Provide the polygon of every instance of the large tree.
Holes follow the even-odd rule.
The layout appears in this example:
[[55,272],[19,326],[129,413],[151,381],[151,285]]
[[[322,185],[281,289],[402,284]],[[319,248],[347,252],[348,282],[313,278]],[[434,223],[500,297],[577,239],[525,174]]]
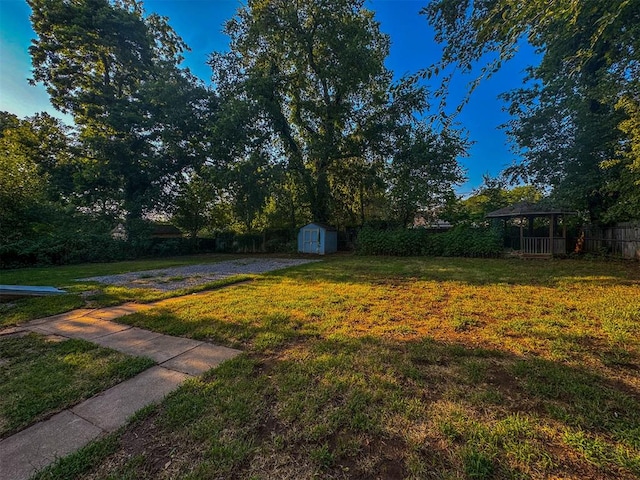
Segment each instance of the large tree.
[[462,169],[454,159],[465,154],[467,145],[457,132],[446,130],[437,134],[421,125],[407,130],[403,138],[398,139],[392,161],[387,167],[387,177],[389,189],[391,216],[405,226],[413,223],[415,215],[420,211],[436,213],[442,207],[454,196],[453,185],[462,183],[464,176]]
[[179,68],[182,52],[187,47],[169,26],[167,19],[153,14],[145,15],[141,2],[130,0],[111,2],[107,0],[87,0],[68,2],[53,0],[30,0],[32,25],[37,36],[30,48],[34,70],[33,80],[45,84],[55,108],[72,115],[80,133],[80,139],[86,161],[77,188],[88,205],[136,220],[157,207],[161,200],[184,170],[204,160],[203,149],[206,137],[203,124],[215,109],[215,98],[186,71]]
[[640,5],[638,0],[607,2],[599,0],[534,0],[523,2],[508,0],[433,0],[424,10],[436,30],[436,38],[445,44],[442,60],[436,68],[441,69],[454,65],[467,72],[482,64],[480,77],[489,76],[517,52],[520,42],[527,40],[542,55],[540,64],[529,68],[526,86],[507,95],[513,119],[507,126],[524,160],[510,170],[515,176],[553,187],[553,195],[571,206],[589,212],[594,221],[623,220],[638,216],[640,209],[640,172],[637,146],[640,141],[633,119],[637,118],[640,99]]
[[0,242],[3,246],[6,242],[19,239],[29,233],[30,226],[37,218],[38,206],[45,202],[46,194],[47,178],[39,173],[38,165],[29,155],[27,150],[17,138],[16,131],[21,129],[22,123],[17,117],[6,112],[0,112]]
[[383,66],[389,47],[389,38],[381,32],[372,12],[363,8],[363,0],[257,0],[248,2],[226,26],[231,39],[231,53],[224,58],[214,56],[213,67],[219,69],[224,64],[227,75],[240,80],[236,95],[254,103],[259,112],[257,121],[275,134],[268,152],[276,158],[284,159],[288,170],[303,187],[312,218],[317,221],[332,220],[337,199],[335,193],[350,176],[345,174],[351,166],[360,164],[364,167],[372,162],[383,162],[390,152],[394,130],[399,123],[412,121],[411,114],[426,106],[424,92],[413,84],[391,87],[391,73]]
[[46,177],[47,181],[42,185],[48,199],[55,202],[68,203],[72,201],[74,189],[73,180],[81,162],[77,155],[77,142],[76,137],[72,129],[59,120],[46,113],[39,113],[31,117],[20,119],[14,115],[7,112],[0,112],[0,134],[2,138],[3,152],[14,157],[21,156],[27,158],[37,169],[37,174],[42,177]]
[[70,203],[73,190],[73,177],[77,169],[76,160],[74,156],[74,138],[69,129],[58,120],[45,113],[39,114],[29,118],[21,119],[7,112],[0,112],[0,238],[3,242],[28,237],[33,234],[35,229],[52,220],[52,212]]

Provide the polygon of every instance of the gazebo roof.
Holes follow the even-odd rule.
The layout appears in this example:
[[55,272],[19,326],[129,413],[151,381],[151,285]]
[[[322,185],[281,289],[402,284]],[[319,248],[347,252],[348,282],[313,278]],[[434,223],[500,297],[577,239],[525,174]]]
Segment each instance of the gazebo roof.
[[577,214],[576,212],[567,210],[560,208],[547,205],[533,203],[524,201],[494,211],[487,214],[485,218],[508,218],[526,216],[568,215],[573,215]]

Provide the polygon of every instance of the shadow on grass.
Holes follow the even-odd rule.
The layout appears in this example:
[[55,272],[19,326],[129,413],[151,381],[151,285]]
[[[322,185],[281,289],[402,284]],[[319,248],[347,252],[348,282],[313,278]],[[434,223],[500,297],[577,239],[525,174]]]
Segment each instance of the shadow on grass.
[[[119,287],[74,281],[72,277],[99,272],[125,272],[145,267],[191,263],[203,257],[188,259],[138,262],[60,267],[51,267],[50,273],[47,269],[29,269],[38,272],[37,278],[26,283],[45,283],[68,289],[72,293],[60,296],[24,299],[8,304],[0,304],[0,327],[9,326],[35,318],[53,315],[84,306],[95,308],[115,305],[129,301],[150,302],[226,286],[253,278],[280,278],[302,283],[310,281],[372,285],[396,285],[413,283],[417,281],[446,282],[474,285],[528,285],[554,288],[563,285],[581,286],[624,286],[640,288],[640,269],[637,262],[618,262],[595,260],[524,261],[516,259],[419,258],[338,256],[326,258],[319,262],[267,273],[260,276],[239,276],[186,289],[164,292],[156,290]],[[26,271],[16,271],[8,277],[11,281],[19,283]],[[209,258],[219,261],[237,257],[216,256]]]
[[26,298],[7,303],[0,303],[0,328],[11,326],[33,319],[56,314],[83,307],[84,302],[80,295],[74,294],[64,294],[64,295],[30,298]]
[[[401,341],[382,328],[375,337],[366,322],[373,315],[372,306],[360,309],[362,288],[347,301],[338,293],[342,284],[388,285],[380,309],[392,308],[398,292],[392,286],[418,280],[480,285],[518,285],[558,288],[552,295],[568,295],[563,286],[580,289],[582,284],[636,286],[640,277],[636,264],[578,261],[536,261],[464,259],[414,259],[342,257],[268,274],[233,295],[211,295],[125,317],[120,321],[168,334],[193,337],[243,349],[248,353],[202,378],[191,381],[168,398],[144,427],[131,426],[119,440],[120,453],[96,466],[101,477],[154,478],[169,463],[173,477],[208,478],[291,477],[412,478],[536,478],[631,479],[640,476],[640,393],[635,380],[625,384],[608,377],[605,367],[591,370],[531,355],[522,357],[501,350],[472,347],[484,341],[478,326],[462,316],[456,344],[426,338]],[[574,321],[569,310],[539,319],[539,311],[531,308],[522,328],[523,343],[532,337],[528,324],[560,322],[550,334],[564,353],[578,344],[598,358],[607,353],[603,344],[583,342],[580,335],[561,330]],[[620,311],[615,290],[602,300],[613,304],[613,311],[585,320],[583,328],[599,331],[590,320],[620,326]],[[639,368],[637,356],[624,357],[627,380]],[[295,286],[312,281],[317,288],[295,298],[300,289]],[[541,335],[525,347],[540,353]],[[445,323],[450,312],[436,309],[433,314]],[[470,308],[487,303],[487,298],[473,297]],[[379,320],[404,326],[402,316]],[[338,317],[345,308],[356,312],[351,316]],[[207,308],[207,302],[220,302],[220,309]],[[635,312],[628,312],[627,324],[635,322]],[[512,328],[496,334],[502,341]],[[144,444],[130,443],[130,438],[143,438]],[[626,290],[622,300],[632,298],[634,292]],[[168,453],[165,445],[176,445],[178,450]],[[433,297],[425,306],[440,302]],[[343,320],[346,328],[334,328]]]

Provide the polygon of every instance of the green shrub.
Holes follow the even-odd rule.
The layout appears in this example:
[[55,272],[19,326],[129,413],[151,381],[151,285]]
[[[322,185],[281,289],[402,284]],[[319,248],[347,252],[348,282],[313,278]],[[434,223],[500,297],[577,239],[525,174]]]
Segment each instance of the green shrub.
[[419,256],[454,256],[477,257],[489,257],[501,255],[503,248],[502,236],[498,230],[461,225],[445,232],[435,232],[424,229],[398,229],[384,230],[366,227],[360,231],[356,244],[356,253],[363,255]]
[[154,239],[151,239],[149,249],[141,253],[155,257],[173,256],[180,255],[186,255],[191,254],[197,251],[197,243],[193,239],[181,238],[158,238]]
[[404,256],[413,256],[422,254],[422,246],[425,235],[425,231],[416,229],[412,230],[404,229],[382,230],[369,227],[364,227],[359,234],[356,243],[356,252],[363,255],[381,255]]
[[106,262],[119,260],[127,258],[127,250],[124,243],[113,240],[108,233],[98,233],[71,231],[66,231],[61,229],[36,237],[26,238],[0,246],[0,266],[4,268],[29,265],[55,265],[91,262]]

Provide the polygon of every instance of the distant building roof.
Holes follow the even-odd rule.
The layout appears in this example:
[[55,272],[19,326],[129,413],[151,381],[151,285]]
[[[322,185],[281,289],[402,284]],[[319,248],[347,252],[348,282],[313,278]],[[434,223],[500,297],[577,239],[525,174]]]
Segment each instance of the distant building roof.
[[560,214],[565,215],[576,215],[576,212],[548,205],[528,202],[519,202],[517,203],[486,214],[486,218],[504,218],[526,216],[533,216],[556,215]]
[[181,237],[182,233],[180,229],[170,224],[163,224],[153,223],[152,226],[152,230],[151,235],[155,237]]

